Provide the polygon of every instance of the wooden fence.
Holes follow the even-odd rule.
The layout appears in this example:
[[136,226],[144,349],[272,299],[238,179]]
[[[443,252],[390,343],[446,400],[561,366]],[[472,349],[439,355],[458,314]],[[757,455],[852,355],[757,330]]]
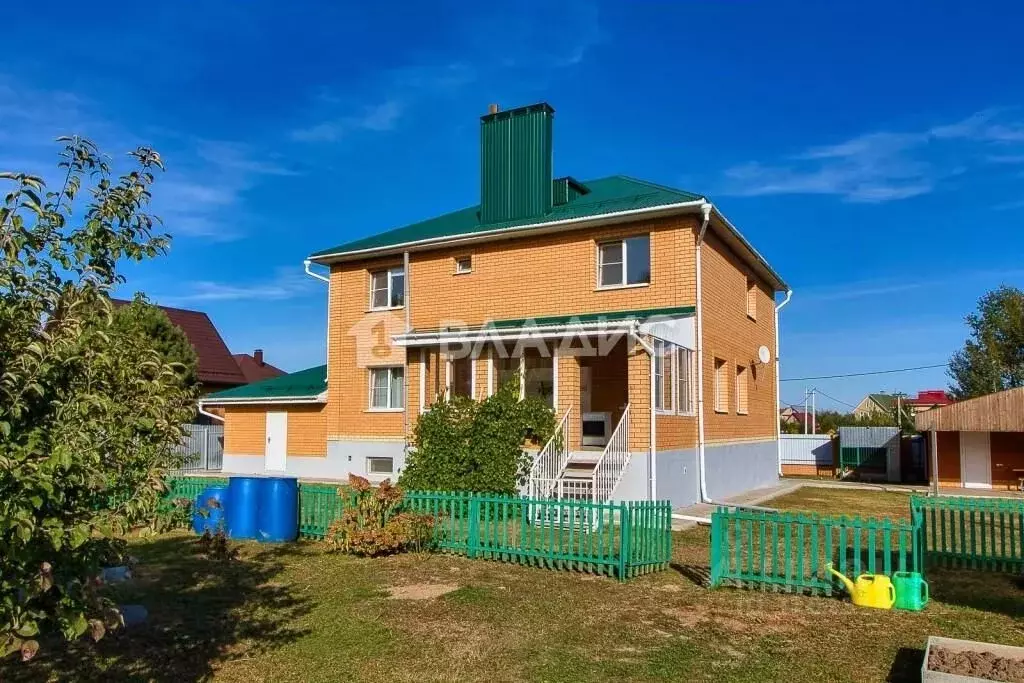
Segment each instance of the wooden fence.
[[999,498],[935,497],[914,496],[911,500],[911,510],[923,515],[923,551],[927,564],[1017,573],[1024,571],[1024,500]]
[[923,562],[919,551],[922,522],[922,513],[914,513],[911,522],[847,517],[829,517],[814,515],[720,508],[712,514],[711,549],[711,586],[730,585],[781,589],[787,591],[831,594],[837,588],[836,580],[824,567],[830,561],[837,571],[852,577],[864,572],[891,574],[896,571],[922,571]]

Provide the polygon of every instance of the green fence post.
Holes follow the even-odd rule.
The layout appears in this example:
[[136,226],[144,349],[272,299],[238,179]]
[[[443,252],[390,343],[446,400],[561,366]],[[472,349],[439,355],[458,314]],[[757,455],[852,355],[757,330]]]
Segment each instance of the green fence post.
[[619,506],[619,518],[620,534],[618,566],[618,577],[620,581],[626,580],[627,560],[630,544],[630,513],[628,504],[622,501]]
[[479,499],[474,495],[469,497],[468,516],[467,556],[471,558],[475,557],[477,553],[479,545],[479,520],[480,514]]
[[711,557],[710,561],[711,567],[710,586],[715,587],[719,586],[723,578],[722,574],[721,559],[723,550],[721,546],[723,537],[722,528],[724,520],[720,509],[711,513],[712,526],[711,531]]

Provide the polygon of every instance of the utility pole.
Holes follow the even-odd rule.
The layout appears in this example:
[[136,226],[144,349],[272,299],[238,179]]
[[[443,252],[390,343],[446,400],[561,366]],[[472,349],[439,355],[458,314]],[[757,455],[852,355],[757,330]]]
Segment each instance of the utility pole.
[[808,399],[809,393],[807,388],[805,386],[804,397],[803,426],[803,432],[805,435],[808,434]]
[[811,433],[816,435],[816,388],[811,390]]

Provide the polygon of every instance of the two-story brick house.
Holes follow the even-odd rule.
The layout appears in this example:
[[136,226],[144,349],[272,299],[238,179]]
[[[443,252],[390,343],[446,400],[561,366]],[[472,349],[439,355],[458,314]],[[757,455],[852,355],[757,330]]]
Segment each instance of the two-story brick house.
[[204,402],[225,409],[225,469],[236,472],[284,471],[305,477],[342,478],[351,472],[377,479],[397,476],[405,463],[408,437],[419,415],[445,394],[484,398],[505,381],[519,381],[521,394],[544,397],[557,413],[560,435],[537,454],[531,476],[532,494],[617,499],[668,498],[678,505],[722,497],[774,482],[778,471],[777,325],[776,293],[786,291],[785,282],[705,197],[618,175],[584,182],[552,175],[553,108],[540,104],[501,112],[495,108],[481,119],[481,204],[312,254],[309,260],[329,268],[327,365],[211,396]]

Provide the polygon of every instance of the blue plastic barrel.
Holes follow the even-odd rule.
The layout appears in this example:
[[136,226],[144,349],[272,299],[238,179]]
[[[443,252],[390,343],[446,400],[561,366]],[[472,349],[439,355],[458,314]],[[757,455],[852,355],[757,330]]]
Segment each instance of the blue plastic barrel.
[[289,477],[273,477],[264,479],[259,508],[257,539],[263,542],[293,542],[298,536],[298,492],[297,479]]
[[257,522],[259,506],[264,479],[260,477],[252,477],[236,476],[229,479],[229,490],[226,523],[229,537],[235,539],[252,539],[257,538]]
[[228,487],[221,485],[209,487],[201,492],[195,499],[193,509],[193,529],[197,534],[201,534],[208,530],[214,534],[224,524],[228,495]]

